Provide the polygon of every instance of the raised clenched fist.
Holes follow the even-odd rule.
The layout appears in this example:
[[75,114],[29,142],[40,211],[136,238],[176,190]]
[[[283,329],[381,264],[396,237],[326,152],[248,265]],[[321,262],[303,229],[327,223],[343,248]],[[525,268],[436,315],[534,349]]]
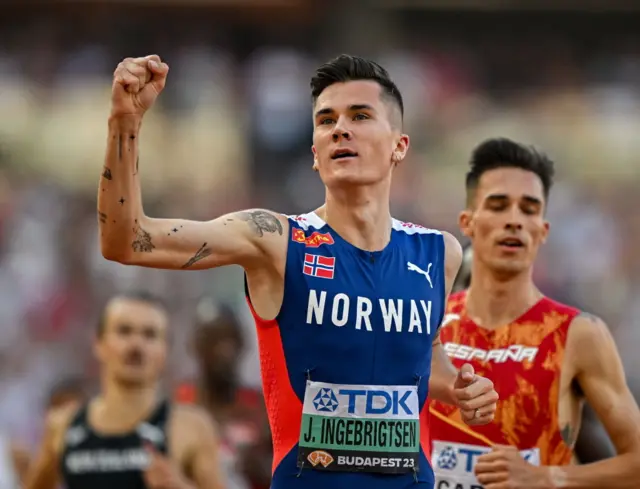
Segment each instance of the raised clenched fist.
[[167,64],[162,62],[158,55],[150,55],[145,57],[133,58],[125,58],[115,69],[112,87],[112,107],[111,116],[134,115],[143,115],[153,104],[165,85],[169,68]]

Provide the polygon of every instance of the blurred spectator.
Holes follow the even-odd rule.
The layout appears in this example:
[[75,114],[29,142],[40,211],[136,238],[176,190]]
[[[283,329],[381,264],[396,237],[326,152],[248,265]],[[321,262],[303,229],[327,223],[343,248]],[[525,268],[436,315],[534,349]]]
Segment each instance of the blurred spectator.
[[206,297],[197,306],[197,318],[193,346],[199,369],[198,385],[186,384],[179,386],[177,397],[182,402],[198,402],[209,411],[219,425],[222,442],[221,456],[228,471],[227,478],[231,489],[266,489],[270,486],[272,453],[265,409],[260,392],[240,385],[240,361],[245,342],[240,324],[236,316],[230,308],[218,305],[213,299]]

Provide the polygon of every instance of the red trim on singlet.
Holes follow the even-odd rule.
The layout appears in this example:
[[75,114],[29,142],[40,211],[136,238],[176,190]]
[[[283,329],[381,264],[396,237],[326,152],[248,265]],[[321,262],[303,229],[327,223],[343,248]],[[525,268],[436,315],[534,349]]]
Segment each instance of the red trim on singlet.
[[247,296],[247,302],[256,323],[264,398],[272,434],[273,452],[273,458],[272,471],[274,472],[285,457],[298,442],[302,419],[303,405],[291,386],[279,326],[277,320],[265,320],[259,317],[253,307],[249,298]]

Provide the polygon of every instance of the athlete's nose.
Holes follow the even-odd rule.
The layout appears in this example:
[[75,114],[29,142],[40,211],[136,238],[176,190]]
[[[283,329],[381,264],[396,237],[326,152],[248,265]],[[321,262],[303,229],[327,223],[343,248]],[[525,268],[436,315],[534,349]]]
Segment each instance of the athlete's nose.
[[521,223],[512,222],[508,222],[505,227],[508,230],[522,230],[522,226],[523,227]]
[[332,138],[333,136],[333,141],[336,142],[340,141],[340,139],[350,140],[351,139],[351,135],[348,131],[342,130],[337,130],[333,133]]
[[514,230],[522,230],[523,226],[522,221],[523,216],[521,210],[515,206],[511,207],[505,226],[506,229],[511,231]]

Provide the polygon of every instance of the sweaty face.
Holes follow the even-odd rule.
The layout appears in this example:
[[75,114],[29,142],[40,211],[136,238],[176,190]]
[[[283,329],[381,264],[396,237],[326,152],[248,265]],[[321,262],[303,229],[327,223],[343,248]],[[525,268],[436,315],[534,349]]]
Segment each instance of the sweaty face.
[[346,184],[357,185],[371,185],[390,178],[393,167],[404,159],[409,145],[409,137],[400,133],[400,118],[399,111],[391,102],[381,98],[381,85],[372,81],[351,81],[331,85],[320,94],[314,108],[314,131],[313,140],[314,168],[319,171],[323,183],[327,186]]
[[101,337],[97,339],[96,348],[98,357],[108,376],[123,384],[134,385],[145,385],[157,381],[164,366],[167,353],[166,332],[168,319],[165,311],[157,306],[146,302],[122,298],[115,300],[107,306],[104,330]]
[[516,168],[500,168],[488,171],[481,176],[473,204],[473,208],[463,212],[460,218],[461,230],[472,240],[474,256],[496,272],[506,274],[517,274],[530,269],[534,262],[540,245],[545,242],[549,228],[548,222],[544,219],[544,196],[542,183],[538,176],[531,172]]

